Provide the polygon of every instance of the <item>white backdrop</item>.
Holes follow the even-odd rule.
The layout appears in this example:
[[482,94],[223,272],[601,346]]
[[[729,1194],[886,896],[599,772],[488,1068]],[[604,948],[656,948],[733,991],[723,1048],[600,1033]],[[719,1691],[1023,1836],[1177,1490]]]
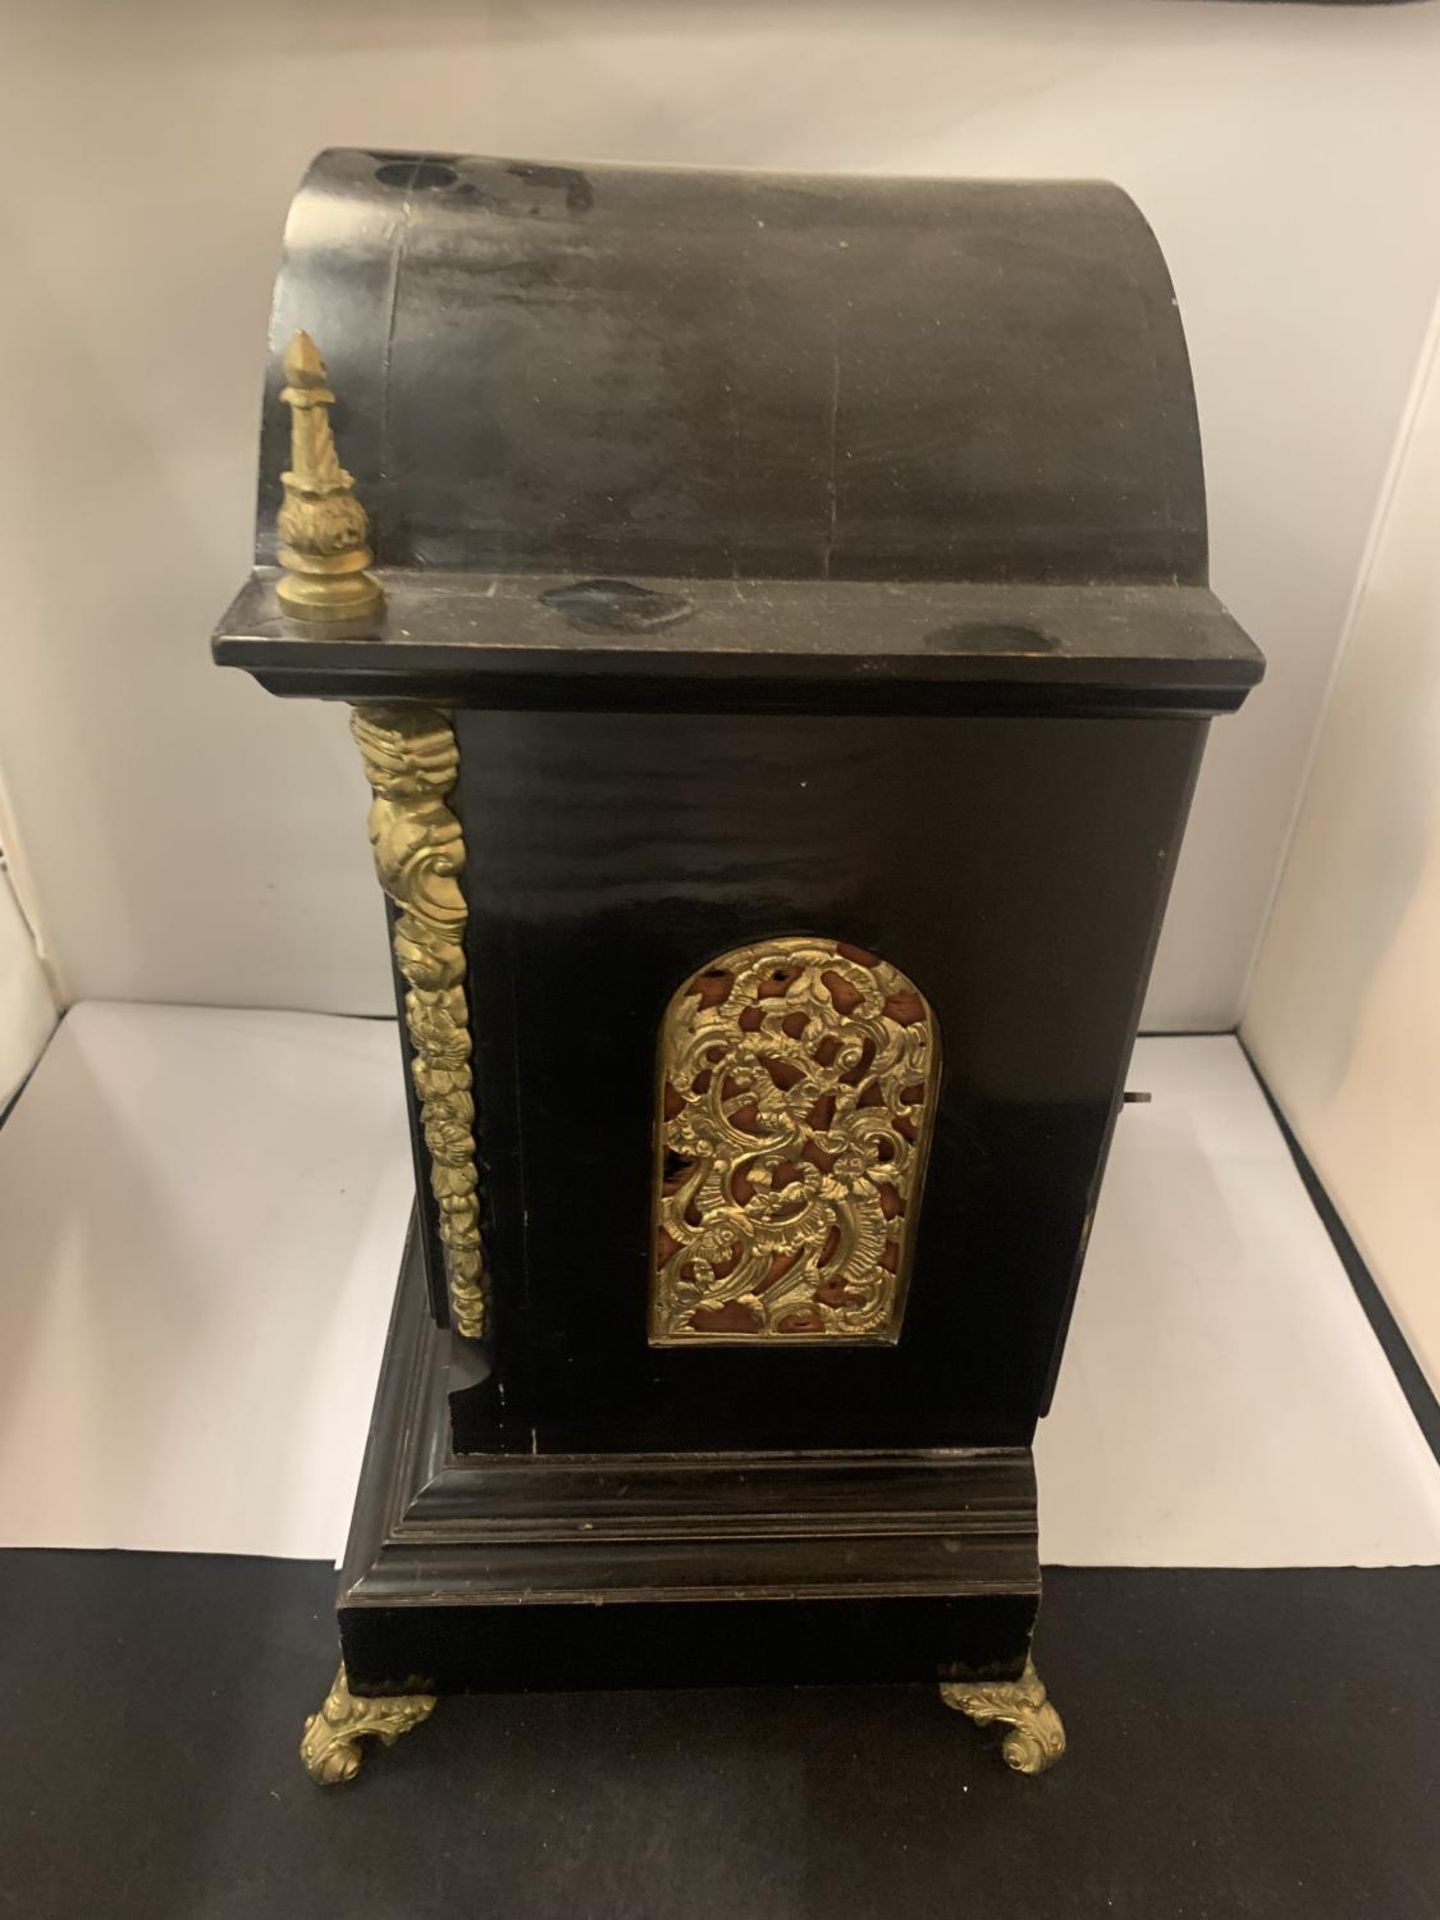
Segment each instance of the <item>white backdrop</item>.
[[55,1007],[27,925],[21,913],[7,873],[0,866],[0,1115],[4,1112],[42,1052],[55,1024]]
[[1440,334],[1440,306],[1376,534],[1246,1018],[1244,1035],[1436,1390],[1440,1389],[1440,888]]
[[[0,1545],[331,1557],[344,1539],[412,1194],[393,1025],[295,1014],[85,1003],[67,1017],[0,1138],[0,1233],[4,1272],[45,1282],[0,1288]],[[1282,1566],[1435,1564],[1440,1558],[1440,1470],[1409,1410],[1233,1037],[1144,1039],[1133,1068],[1155,1102],[1127,1109],[1118,1130],[1052,1413],[1037,1433],[1042,1559],[1075,1565]]]
[[272,266],[287,198],[311,152],[329,143],[814,169],[1112,177],[1136,195],[1168,252],[1192,346],[1211,484],[1215,584],[1271,655],[1272,677],[1241,718],[1217,726],[1147,1013],[1152,1028],[1222,1027],[1234,1021],[1383,468],[1440,276],[1440,15],[1430,6],[1340,8],[1135,0],[791,0],[788,5],[629,0],[487,6],[483,0],[350,0],[345,7],[283,0],[1,0],[0,124],[9,143],[0,548],[7,589],[0,750],[35,895],[28,901],[69,994],[375,1012],[390,1004],[381,926],[364,844],[362,786],[339,713],[277,702],[208,664],[204,638],[247,565],[258,388]]

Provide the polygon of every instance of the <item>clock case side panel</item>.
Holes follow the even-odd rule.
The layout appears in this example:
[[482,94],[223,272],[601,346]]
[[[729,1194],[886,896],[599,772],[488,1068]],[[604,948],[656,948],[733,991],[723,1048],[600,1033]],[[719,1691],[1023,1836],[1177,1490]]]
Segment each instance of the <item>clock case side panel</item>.
[[[470,849],[470,953],[478,1021],[476,1067],[489,1164],[494,1355],[506,1412],[497,1423],[495,1394],[455,1398],[459,1448],[603,1449],[1027,1444],[1047,1399],[1206,726],[1200,719],[867,719],[818,716],[459,714],[462,770],[456,799]],[[646,1340],[655,1054],[664,1007],[678,986],[718,951],[775,932],[822,932],[881,954],[910,976],[936,1009],[945,1061],[902,1338],[894,1348],[656,1350]]]

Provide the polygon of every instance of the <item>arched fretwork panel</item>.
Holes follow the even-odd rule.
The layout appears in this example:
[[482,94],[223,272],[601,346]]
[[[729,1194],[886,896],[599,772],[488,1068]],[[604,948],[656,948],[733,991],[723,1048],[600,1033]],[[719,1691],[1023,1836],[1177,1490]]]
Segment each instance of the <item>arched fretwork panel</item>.
[[939,1038],[933,1013],[916,986],[893,965],[853,945],[827,938],[784,935],[718,956],[674,994],[661,1027],[649,1339],[658,1345],[757,1341],[894,1343],[898,1338],[939,1072]]

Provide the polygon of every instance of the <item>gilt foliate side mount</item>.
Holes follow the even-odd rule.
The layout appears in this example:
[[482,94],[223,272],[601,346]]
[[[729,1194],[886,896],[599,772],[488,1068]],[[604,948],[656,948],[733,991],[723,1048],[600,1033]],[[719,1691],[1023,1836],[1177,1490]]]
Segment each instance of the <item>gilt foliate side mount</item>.
[[451,1323],[466,1338],[480,1338],[486,1327],[485,1273],[480,1230],[472,1055],[464,943],[468,911],[462,887],[466,853],[460,821],[445,802],[457,779],[459,758],[454,732],[444,713],[422,707],[366,706],[354,709],[351,725],[373,793],[368,829],[378,879],[397,911],[392,938],[395,965],[407,984],[405,1016],[445,1268]]

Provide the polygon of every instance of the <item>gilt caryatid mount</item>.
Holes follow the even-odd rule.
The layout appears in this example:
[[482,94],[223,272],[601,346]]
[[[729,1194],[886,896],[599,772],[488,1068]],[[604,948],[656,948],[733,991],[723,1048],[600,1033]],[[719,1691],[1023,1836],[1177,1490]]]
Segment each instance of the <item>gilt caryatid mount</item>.
[[487,1326],[480,1224],[472,1051],[464,944],[468,911],[462,887],[465,853],[461,824],[446,802],[459,774],[456,735],[443,713],[423,707],[369,705],[355,708],[351,725],[373,796],[369,817],[369,834],[377,877],[396,911],[391,934],[395,965],[406,983],[404,1006],[411,1061],[443,1256],[451,1324],[463,1337],[480,1338]]

